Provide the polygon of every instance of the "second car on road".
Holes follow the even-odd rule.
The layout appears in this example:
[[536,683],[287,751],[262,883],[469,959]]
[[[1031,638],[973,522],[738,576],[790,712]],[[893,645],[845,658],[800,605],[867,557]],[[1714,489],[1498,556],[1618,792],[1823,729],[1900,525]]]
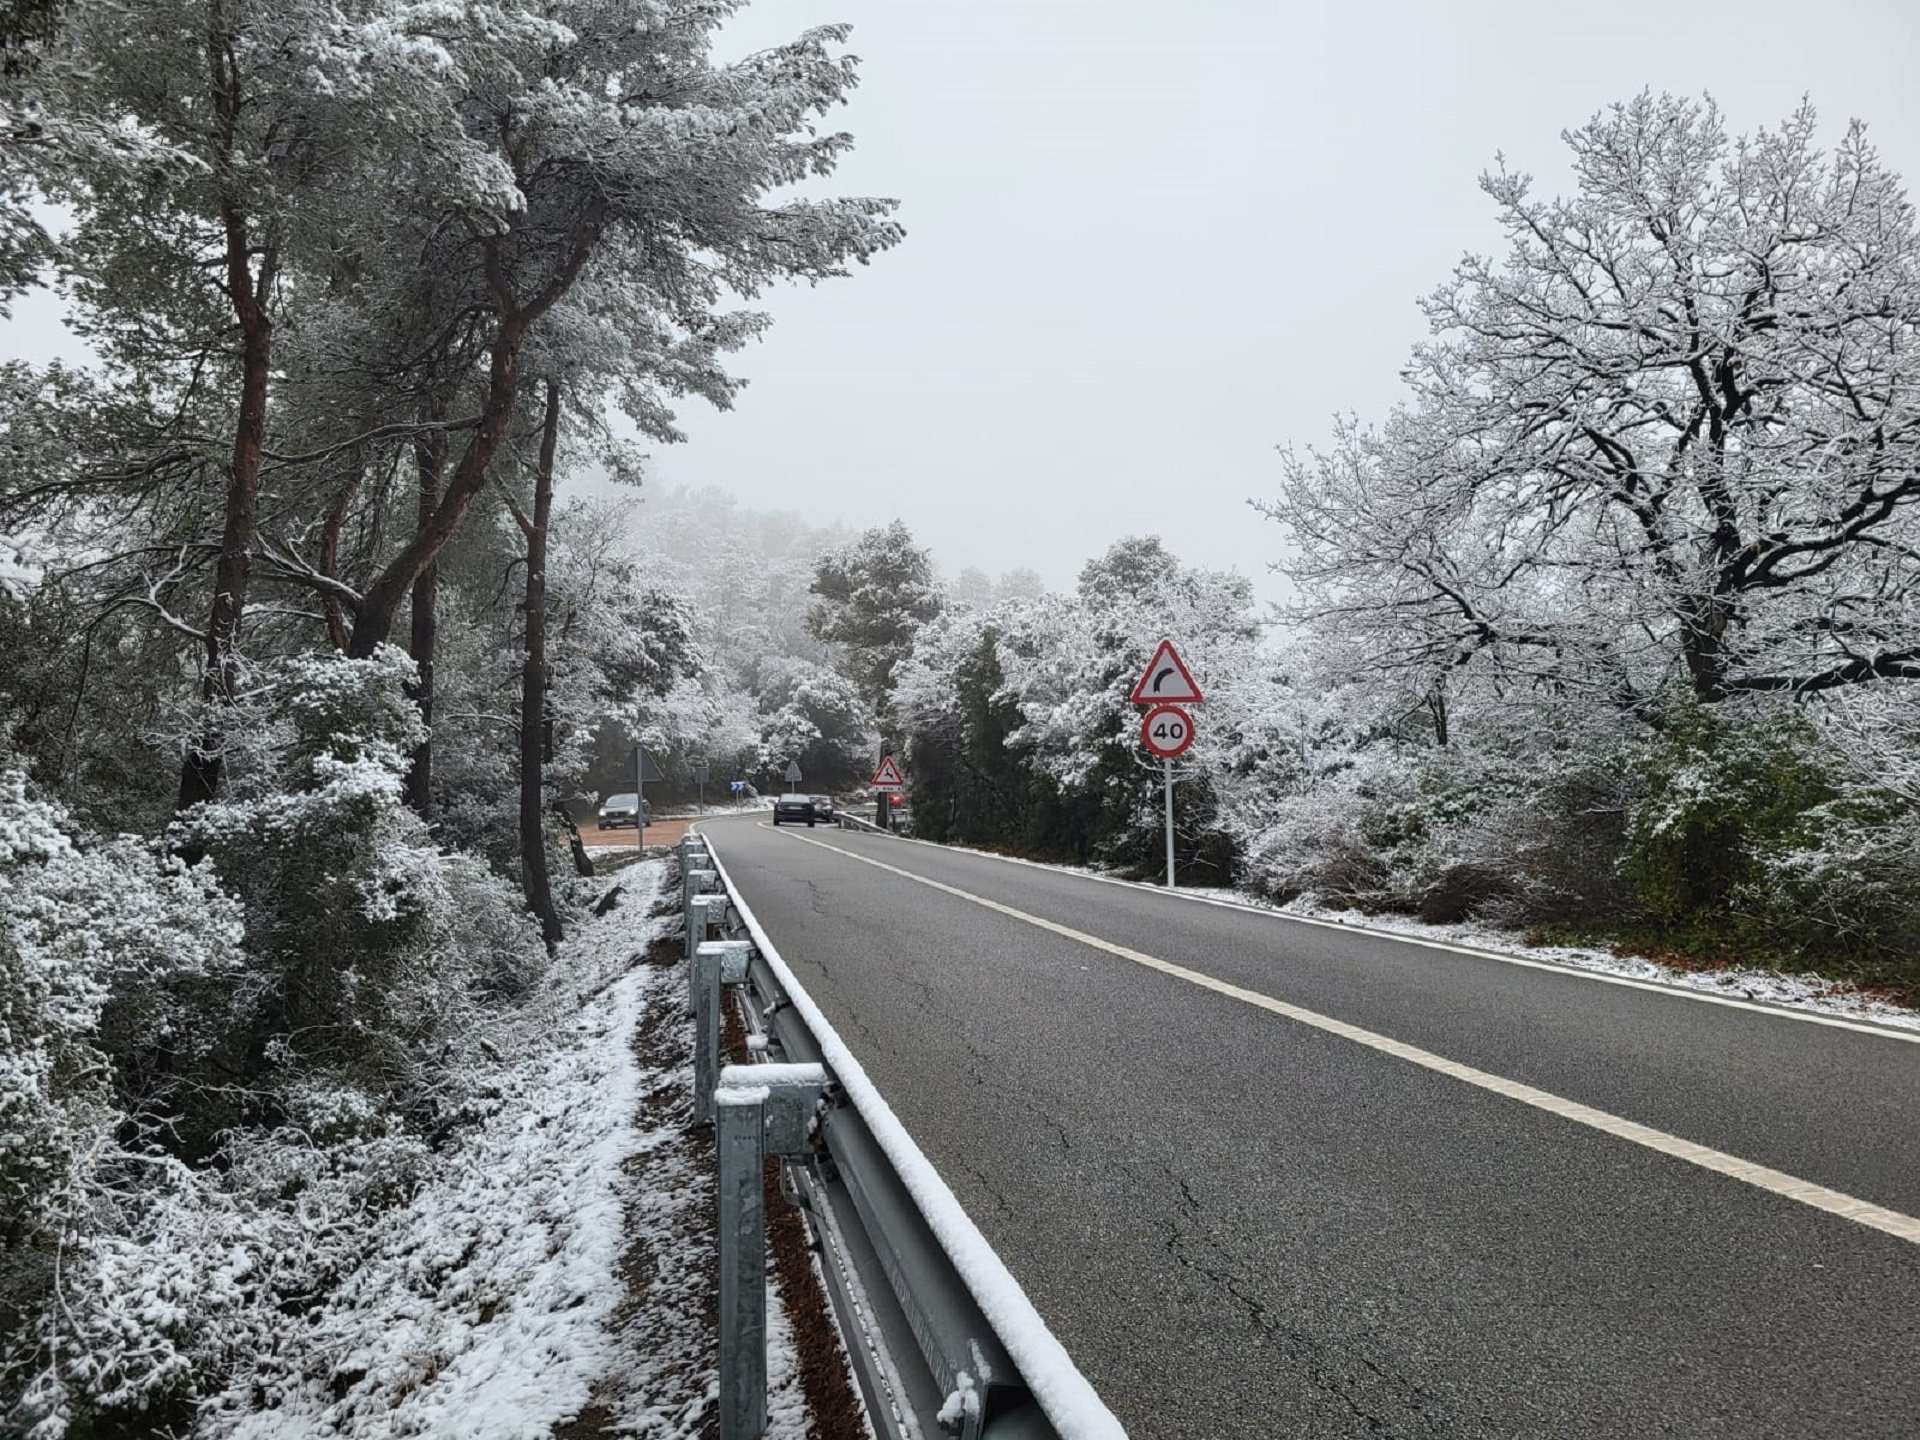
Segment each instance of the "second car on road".
[[816,822],[816,814],[813,797],[805,795],[788,795],[777,798],[774,805],[773,822],[776,826],[789,821],[813,826]]

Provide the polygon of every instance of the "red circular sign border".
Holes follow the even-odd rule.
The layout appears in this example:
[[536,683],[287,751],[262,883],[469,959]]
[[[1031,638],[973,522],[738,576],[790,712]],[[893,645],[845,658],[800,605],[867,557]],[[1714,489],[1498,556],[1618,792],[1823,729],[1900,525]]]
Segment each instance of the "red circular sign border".
[[[1195,728],[1192,717],[1181,705],[1166,703],[1153,706],[1143,715],[1141,723],[1141,742],[1148,751],[1158,758],[1169,760],[1179,758],[1195,741]],[[1177,748],[1170,751],[1160,748],[1151,737],[1151,725],[1157,717],[1169,714],[1178,718],[1186,726],[1186,738]]]

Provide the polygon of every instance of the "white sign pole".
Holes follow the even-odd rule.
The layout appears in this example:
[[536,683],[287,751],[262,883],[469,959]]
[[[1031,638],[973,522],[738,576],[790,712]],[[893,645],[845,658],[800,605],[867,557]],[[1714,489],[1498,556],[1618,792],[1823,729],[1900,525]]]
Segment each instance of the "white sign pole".
[[646,807],[644,795],[644,768],[645,760],[643,747],[637,743],[634,748],[634,754],[636,778],[636,835],[638,857],[644,860],[644,833],[646,826]]
[[1175,888],[1173,781],[1173,761],[1168,759],[1163,762],[1165,769],[1165,819],[1166,841],[1166,884],[1169,889]]

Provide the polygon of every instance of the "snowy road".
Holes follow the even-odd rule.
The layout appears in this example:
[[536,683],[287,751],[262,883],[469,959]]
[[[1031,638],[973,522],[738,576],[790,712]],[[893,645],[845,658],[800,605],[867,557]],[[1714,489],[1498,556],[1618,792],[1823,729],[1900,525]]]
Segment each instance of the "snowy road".
[[1227,908],[883,837],[728,820],[703,823],[751,906],[1095,1385],[1140,1440],[1241,1437],[1912,1437],[1920,1424],[1920,1044],[1867,1026],[1795,1018]]

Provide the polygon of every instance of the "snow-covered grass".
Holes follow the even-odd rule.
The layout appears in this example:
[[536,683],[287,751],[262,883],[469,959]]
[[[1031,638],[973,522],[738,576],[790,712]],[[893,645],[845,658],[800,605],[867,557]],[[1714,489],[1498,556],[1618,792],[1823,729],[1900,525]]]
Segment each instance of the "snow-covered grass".
[[[1591,946],[1528,944],[1514,932],[1474,923],[1433,924],[1408,916],[1388,914],[1361,915],[1304,899],[1278,905],[1250,892],[1224,887],[1180,886],[1173,894],[1195,900],[1229,905],[1354,929],[1450,945],[1503,957],[1559,966],[1655,985],[1920,1032],[1920,1012],[1830,979],[1752,967],[1687,969]],[[1166,894],[1166,889],[1092,867],[1035,861],[971,847],[943,844],[940,848]]]
[[[694,1440],[710,1426],[718,1392],[712,1309],[714,1250],[710,1140],[689,1132],[691,1041],[680,966],[643,963],[671,921],[652,914],[668,866],[652,859],[621,872],[622,904],[582,923],[557,956],[555,972],[568,976],[526,1032],[527,1049],[497,1076],[491,1114],[442,1156],[410,1202],[378,1220],[357,1267],[277,1352],[242,1370],[196,1432],[210,1440],[392,1440],[415,1435],[477,1440],[593,1440],[602,1436]],[[811,1427],[789,1315],[777,1287],[769,1284],[769,1440],[809,1440]]]
[[491,1114],[440,1155],[409,1203],[376,1219],[360,1265],[286,1339],[287,1353],[261,1357],[203,1417],[200,1434],[239,1440],[459,1436],[466,1440],[536,1440],[582,1409],[595,1382],[619,1356],[611,1322],[622,1291],[614,1276],[626,1242],[622,1166],[641,1144],[635,1102],[642,1080],[631,1043],[657,974],[632,963],[664,922],[648,915],[665,866],[656,862],[625,877],[624,904],[582,923],[559,956],[557,971],[572,978],[548,1000],[526,1038],[546,1035],[551,1043],[530,1043],[494,1080]]

